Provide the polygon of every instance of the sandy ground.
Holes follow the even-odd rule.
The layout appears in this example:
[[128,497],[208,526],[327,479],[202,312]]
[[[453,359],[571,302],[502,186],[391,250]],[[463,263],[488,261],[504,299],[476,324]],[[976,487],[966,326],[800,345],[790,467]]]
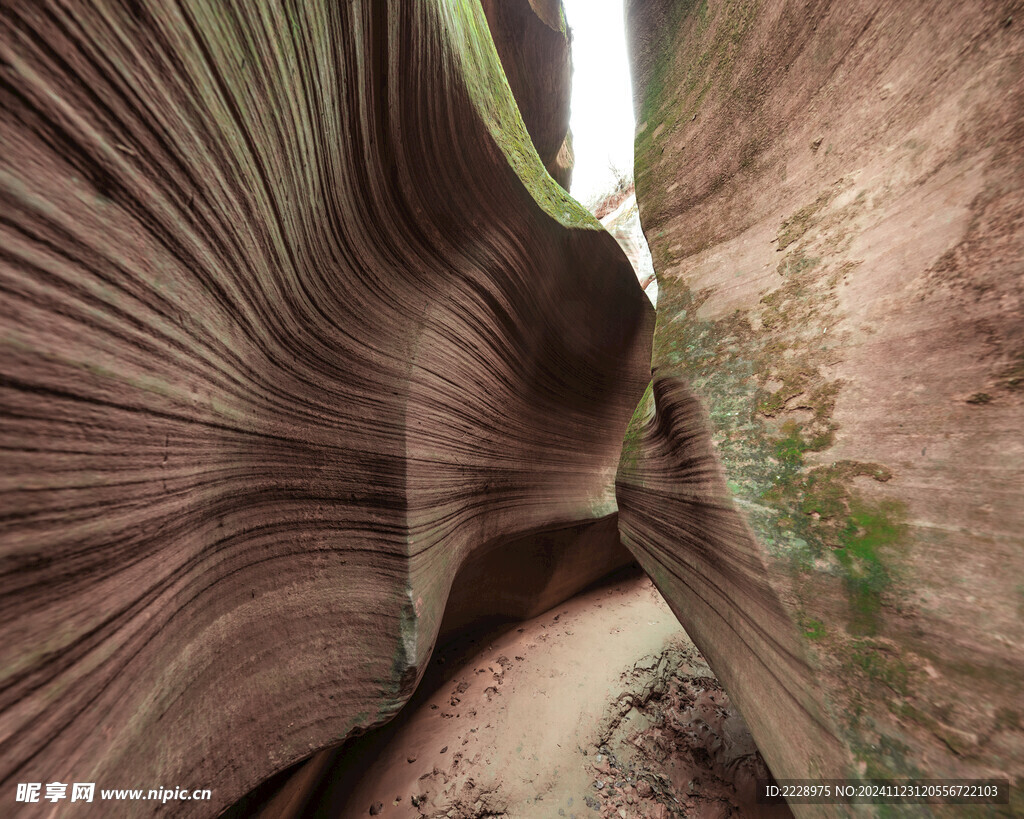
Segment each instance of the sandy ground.
[[613,582],[591,590],[530,621],[504,627],[439,649],[413,700],[394,722],[348,745],[335,759],[302,814],[348,818],[376,816],[386,819],[517,817],[632,817],[789,815],[788,811],[769,813],[752,804],[754,777],[768,775],[744,724],[649,579],[632,571]]

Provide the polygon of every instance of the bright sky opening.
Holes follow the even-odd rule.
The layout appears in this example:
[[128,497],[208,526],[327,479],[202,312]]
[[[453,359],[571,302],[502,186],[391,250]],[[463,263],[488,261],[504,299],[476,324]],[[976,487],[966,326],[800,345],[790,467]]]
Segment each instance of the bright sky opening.
[[622,0],[563,0],[568,23],[573,32],[572,55],[574,67],[570,124],[572,129],[575,164],[570,191],[577,200],[585,203],[594,196],[614,188],[615,179],[611,165],[632,177],[634,126],[630,73],[627,55]]

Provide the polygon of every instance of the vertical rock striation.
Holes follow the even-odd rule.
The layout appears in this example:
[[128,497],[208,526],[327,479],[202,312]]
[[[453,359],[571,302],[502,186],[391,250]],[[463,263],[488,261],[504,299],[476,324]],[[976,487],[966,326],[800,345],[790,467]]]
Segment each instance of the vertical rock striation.
[[0,791],[13,794],[14,782],[96,782],[99,787],[211,787],[213,802],[179,804],[184,815],[214,812],[275,771],[392,715],[410,694],[437,634],[452,579],[474,551],[550,529],[582,531],[589,548],[570,550],[577,585],[623,560],[613,528],[613,478],[623,432],[646,379],[651,311],[616,243],[547,176],[514,104],[479,5],[461,0],[225,3],[6,3],[0,11],[0,281],[2,296],[3,518],[0,527],[0,599],[3,627],[0,697]]
[[738,705],[776,776],[1022,777],[1024,754],[1020,707],[1024,674],[1024,447],[1021,436],[1024,375],[1024,39],[1020,3],[761,2],[630,0],[627,11],[636,93],[636,184],[641,216],[660,282],[652,387],[630,425],[619,476],[620,529]]

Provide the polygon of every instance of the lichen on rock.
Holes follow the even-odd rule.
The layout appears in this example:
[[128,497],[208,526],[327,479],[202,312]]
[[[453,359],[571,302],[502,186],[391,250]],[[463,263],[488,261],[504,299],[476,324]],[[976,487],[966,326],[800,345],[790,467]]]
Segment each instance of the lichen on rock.
[[[1008,376],[1019,353],[1024,199],[1008,180],[1022,171],[1024,142],[1013,122],[1024,108],[1019,37],[993,7],[945,5],[916,16],[907,6],[875,4],[634,0],[626,7],[634,68],[637,200],[659,279],[652,408],[631,421],[619,476],[620,524],[625,540],[656,581],[742,711],[775,775],[1022,776],[1019,729],[999,715],[1024,693],[1024,636],[1010,574],[1020,570],[1020,401]],[[785,680],[747,673],[750,666],[794,673],[816,708],[777,709],[791,694]],[[752,609],[752,589],[772,603]],[[783,660],[776,635],[787,635]]]

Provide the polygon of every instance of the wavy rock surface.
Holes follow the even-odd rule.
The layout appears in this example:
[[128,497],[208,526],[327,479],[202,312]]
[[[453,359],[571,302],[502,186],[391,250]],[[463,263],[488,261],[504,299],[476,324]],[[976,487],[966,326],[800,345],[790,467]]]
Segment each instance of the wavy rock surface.
[[[616,243],[546,175],[513,102],[479,5],[465,2],[225,3],[12,3],[0,10],[2,363],[3,519],[0,537],[3,679],[0,697],[0,791],[13,794],[15,782],[96,782],[99,787],[211,787],[213,803],[181,803],[178,813],[208,815],[281,768],[395,713],[414,687],[440,626],[453,577],[473,554],[554,529],[547,566],[557,581],[501,604],[521,612],[575,588],[624,560],[614,529],[613,477],[625,425],[644,387],[652,313]],[[150,813],[142,801],[123,808]]]
[[569,128],[572,64],[570,35],[560,0],[481,0],[491,34],[510,88],[540,159],[549,173],[564,189],[568,190],[573,166],[572,144]]
[[1024,348],[1024,128],[1024,41],[1019,3],[756,2],[631,0],[627,8],[637,102],[636,183],[641,216],[660,281],[653,387],[631,424],[619,479],[620,530],[735,700],[776,777],[843,776],[1011,777],[1023,776],[1024,626],[1020,580],[1024,572],[1024,448],[1021,437]]

